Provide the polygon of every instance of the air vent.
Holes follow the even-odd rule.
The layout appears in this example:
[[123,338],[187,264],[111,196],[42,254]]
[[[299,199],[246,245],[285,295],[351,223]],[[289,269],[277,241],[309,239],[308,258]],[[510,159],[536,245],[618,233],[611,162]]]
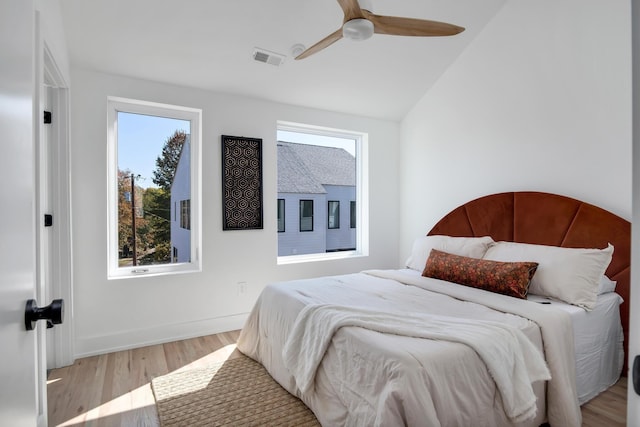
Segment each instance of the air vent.
[[285,56],[280,54],[268,51],[264,49],[258,48],[254,48],[253,57],[254,60],[260,62],[276,66],[280,66],[284,62]]

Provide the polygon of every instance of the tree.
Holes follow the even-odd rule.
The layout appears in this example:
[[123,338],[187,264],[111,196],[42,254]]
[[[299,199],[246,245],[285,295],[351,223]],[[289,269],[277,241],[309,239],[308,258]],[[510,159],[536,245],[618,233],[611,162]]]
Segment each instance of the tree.
[[130,193],[131,188],[130,179],[131,174],[129,170],[118,170],[118,245],[120,249],[130,245],[132,236],[131,229],[131,210],[127,195],[125,194]]
[[136,228],[136,252],[138,264],[161,264],[171,262],[171,242],[170,219],[171,188],[183,145],[186,140],[186,132],[177,130],[165,141],[161,155],[156,158],[156,168],[153,172],[153,182],[160,187],[144,189],[135,184],[134,194],[131,194],[131,180],[132,172],[128,170],[118,170],[118,232],[119,248],[123,251],[123,258],[129,258],[133,249],[131,200],[135,200],[136,214],[135,220]]
[[176,130],[173,135],[167,138],[163,147],[161,156],[156,157],[156,168],[153,172],[153,182],[161,188],[168,192],[170,192],[171,187],[182,149],[182,147],[186,140],[186,132],[181,130]]
[[171,246],[170,242],[171,238],[170,233],[170,193],[161,188],[155,188],[151,187],[146,190],[144,195],[145,217],[148,222],[149,228],[153,233],[153,242],[152,247],[156,248],[153,254],[153,259],[154,263],[165,263],[170,262],[170,250]]
[[154,237],[153,244],[154,249],[153,256],[153,263],[168,263],[171,259],[171,231],[170,227],[171,197],[171,188],[184,143],[187,136],[186,131],[176,130],[171,136],[166,139],[161,155],[156,158],[156,167],[153,173],[153,182],[160,188],[148,188],[145,193],[145,215],[149,222],[150,229],[153,230]]
[[132,218],[131,201],[134,200],[136,206],[141,209],[136,209],[136,238],[137,254],[148,245],[148,236],[139,233],[140,229],[146,230],[147,222],[143,216],[142,212],[144,189],[134,183],[134,191],[131,195],[131,178],[132,174],[130,170],[118,170],[118,243],[119,247],[123,252],[123,257],[128,258],[127,252],[133,250],[132,231]]

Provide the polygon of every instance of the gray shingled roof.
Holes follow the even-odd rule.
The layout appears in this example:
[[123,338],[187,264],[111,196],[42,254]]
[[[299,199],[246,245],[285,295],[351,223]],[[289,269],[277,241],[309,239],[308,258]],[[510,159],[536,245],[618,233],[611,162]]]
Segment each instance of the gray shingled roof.
[[337,185],[356,186],[355,167],[355,158],[342,148],[327,147],[312,145],[278,141],[278,193],[305,193],[318,194],[327,193],[322,185]]

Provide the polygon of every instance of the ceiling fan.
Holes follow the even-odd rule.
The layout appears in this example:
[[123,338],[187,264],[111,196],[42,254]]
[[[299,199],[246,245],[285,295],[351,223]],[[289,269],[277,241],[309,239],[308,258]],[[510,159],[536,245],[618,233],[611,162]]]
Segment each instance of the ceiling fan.
[[344,37],[354,40],[364,40],[370,38],[374,33],[379,34],[410,36],[450,36],[463,32],[464,28],[451,24],[435,21],[400,17],[377,15],[373,14],[370,0],[337,0],[344,13],[344,18],[342,27],[296,56],[296,60],[303,59],[320,51]]

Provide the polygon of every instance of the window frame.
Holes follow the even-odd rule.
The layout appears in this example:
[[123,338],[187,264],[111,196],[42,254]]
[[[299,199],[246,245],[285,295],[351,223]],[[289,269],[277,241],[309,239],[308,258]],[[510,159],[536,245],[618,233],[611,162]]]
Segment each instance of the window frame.
[[356,201],[350,201],[350,228],[353,229],[357,228],[357,205]]
[[[306,232],[313,232],[314,230],[314,210],[315,208],[313,199],[300,199],[299,202],[299,232],[303,233]],[[310,202],[311,206],[311,228],[309,229],[304,229],[304,231],[302,227],[303,213],[303,202]],[[303,217],[306,218],[310,218],[308,217]]]
[[179,225],[181,229],[191,230],[190,226],[191,222],[191,218],[190,211],[191,211],[190,204],[191,199],[186,199],[184,200],[180,200],[180,223]]
[[356,222],[357,226],[354,230],[356,234],[356,250],[331,252],[297,255],[297,254],[277,256],[277,264],[282,265],[307,262],[312,262],[369,256],[369,180],[368,175],[369,153],[368,134],[364,132],[327,127],[286,121],[277,121],[277,131],[287,131],[305,134],[351,139],[355,140],[356,166]]
[[[111,96],[107,96],[107,168],[108,246],[107,260],[108,266],[107,273],[108,279],[118,279],[182,273],[198,272],[202,271],[200,250],[202,246],[201,223],[201,169],[202,109]],[[117,185],[118,163],[118,116],[120,112],[184,120],[190,121],[190,176],[191,190],[190,205],[191,261],[187,262],[137,266],[119,267],[118,262],[118,192]]]
[[[331,230],[340,229],[340,200],[327,200],[327,229]],[[332,215],[331,210],[332,205],[336,205],[336,211],[334,215]],[[335,225],[331,226],[331,220],[332,216],[334,220],[334,224]]]
[[[286,232],[286,201],[282,198],[277,198],[277,230],[279,233]],[[282,209],[280,205],[281,205],[282,203]],[[280,226],[282,223],[282,227]]]

